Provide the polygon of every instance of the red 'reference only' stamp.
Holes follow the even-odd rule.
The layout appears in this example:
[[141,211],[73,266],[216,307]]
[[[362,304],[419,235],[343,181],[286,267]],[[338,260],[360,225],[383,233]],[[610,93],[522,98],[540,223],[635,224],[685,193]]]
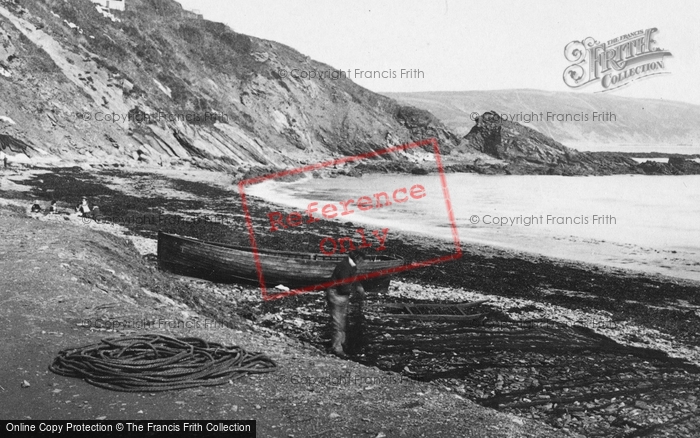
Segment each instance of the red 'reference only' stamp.
[[[413,269],[424,267],[456,259],[463,256],[437,139],[431,138],[416,142],[390,147],[361,154],[339,158],[244,180],[238,184],[252,251],[263,300],[269,300],[314,291],[322,290],[339,284],[368,280]],[[266,181],[375,157],[425,146],[432,146],[442,191],[455,248],[453,253],[423,261],[363,273],[355,277],[338,282],[331,280],[329,275],[327,281],[321,281],[317,284],[308,285],[280,293],[270,293],[267,288],[265,269],[270,277],[275,278],[276,272],[270,272],[277,269],[267,260],[279,253],[259,249],[255,237],[255,232],[246,197],[245,187]],[[322,206],[315,202],[309,203],[305,211],[286,214],[276,211],[268,213],[269,232],[273,232],[319,221],[321,219],[334,219],[353,214],[355,208],[361,211],[385,207],[395,203],[402,203],[421,199],[426,196],[426,188],[419,184],[398,188],[391,193],[384,192],[376,193],[373,197],[365,196],[336,203],[330,202]],[[327,263],[332,260],[341,259],[342,254],[354,248],[353,242],[348,237],[336,239],[327,236],[321,241],[320,254],[309,254],[307,263]],[[372,232],[379,242],[377,251],[386,250],[385,244],[388,228]],[[368,247],[364,231],[361,227],[357,231],[362,237],[362,247]]]

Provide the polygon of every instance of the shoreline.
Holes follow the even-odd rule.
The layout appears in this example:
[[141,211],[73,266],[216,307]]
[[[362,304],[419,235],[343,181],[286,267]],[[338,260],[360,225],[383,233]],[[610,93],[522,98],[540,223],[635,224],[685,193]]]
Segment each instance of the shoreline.
[[[692,290],[700,290],[700,282],[654,273],[552,257],[530,252],[472,243],[462,246],[463,255],[461,259],[427,268],[405,272],[400,278],[407,281],[457,288],[506,297],[529,298],[555,305],[607,312],[619,319],[638,323],[652,330],[669,327],[659,315],[649,318],[649,309],[657,308],[670,315],[689,311],[697,313],[687,321],[678,321],[668,333],[678,335],[692,346],[700,346],[700,298],[692,296]],[[177,176],[184,176],[194,185],[190,187],[169,188],[167,181],[151,185],[150,193],[144,193],[141,187],[116,184],[122,192],[135,196],[151,196],[156,194],[172,196],[185,202],[202,196],[208,184],[222,188],[214,197],[230,193],[230,188],[217,172],[193,171]],[[386,243],[409,263],[454,253],[453,243],[433,237],[397,230]],[[300,248],[330,231],[336,234],[354,231],[354,224],[322,220],[309,232],[296,233],[281,232],[271,236],[260,235],[258,246],[274,249]],[[212,223],[213,232],[194,222],[165,231],[206,240],[221,241],[219,237],[227,237],[224,242],[248,245],[248,231],[241,219],[241,223],[232,228],[240,230],[238,241],[231,241],[231,226]],[[100,224],[99,228],[118,234],[128,229],[129,238],[143,251],[155,252],[155,232],[147,233],[131,225],[115,231],[112,225]],[[264,226],[266,218],[255,215],[272,207],[285,211],[288,207],[272,203],[264,199],[251,196],[251,212],[254,217],[255,227]],[[654,289],[675,289],[681,291],[681,296],[672,301],[673,297],[637,297],[633,289],[648,291],[647,283]],[[623,293],[621,298],[605,294],[605,287],[623,291],[631,286],[635,287]],[[119,177],[104,174],[96,178],[100,183],[110,187],[109,181]],[[151,183],[155,178],[153,173],[138,171],[138,175]],[[565,291],[554,295],[541,292],[551,290]],[[188,213],[168,211],[166,206],[165,215]],[[499,265],[504,274],[492,268]],[[170,178],[173,172],[162,172]],[[28,178],[36,177],[35,173],[29,173]],[[577,279],[585,280],[577,285]],[[193,211],[216,211],[198,209]]]
[[[576,369],[585,374],[590,370],[579,361],[593,355],[608,364],[610,372],[624,376],[624,369],[651,362],[646,378],[658,383],[663,375],[654,370],[673,369],[672,375],[694,392],[694,385],[682,379],[693,378],[698,369],[685,360],[697,361],[700,338],[700,314],[692,310],[700,306],[697,283],[561,261],[483,246],[469,247],[459,260],[405,273],[396,277],[388,294],[369,298],[369,304],[407,300],[415,302],[438,302],[470,300],[479,297],[490,297],[493,301],[479,307],[489,315],[484,324],[473,327],[438,323],[396,323],[368,308],[367,315],[371,342],[363,354],[354,358],[356,362],[401,374],[414,380],[428,378],[445,391],[462,395],[503,411],[541,420],[560,428],[567,428],[568,421],[557,409],[532,412],[519,408],[523,402],[488,393],[485,389],[498,384],[496,368],[465,375],[459,370],[456,378],[435,378],[435,361],[443,366],[451,362],[450,350],[468,355],[461,359],[482,367],[495,360],[512,373],[530,375],[522,369],[522,361],[538,369],[543,356],[562,364],[555,369]],[[212,173],[201,183],[198,175],[186,175],[192,182],[149,174],[109,173],[89,175],[67,171],[23,181],[31,187],[64,191],[62,197],[93,190],[104,213],[109,207],[146,214],[146,210],[155,209],[168,218],[175,212],[187,215],[197,211],[219,212],[230,209],[237,201],[229,199],[235,192]],[[320,294],[306,294],[272,303],[262,301],[253,292],[247,304],[234,312],[318,349],[324,348],[324,304]],[[240,217],[231,224],[180,222],[163,231],[221,242],[247,241],[248,232]],[[258,245],[274,249],[302,248],[318,236],[354,230],[351,225],[321,220],[309,233],[282,233],[261,239]],[[443,253],[448,246],[445,242],[414,235],[390,236],[390,248],[408,261]],[[147,253],[153,250],[154,227],[131,227],[125,233],[133,240],[145,242],[140,249]],[[267,202],[254,200],[250,205],[255,227],[265,227]],[[524,333],[526,342],[541,344],[542,353],[531,356],[519,346]],[[124,178],[133,182],[121,192],[100,189]],[[211,303],[207,315],[227,314],[225,293],[221,304]],[[439,347],[453,329],[462,333],[454,345]],[[489,346],[478,347],[483,338],[472,336],[482,332],[494,337]],[[596,419],[593,424],[618,430],[610,421]],[[404,338],[408,327],[410,332],[425,333],[426,338]],[[518,381],[506,380],[507,386],[517,395]],[[182,279],[189,284],[210,285],[204,280]],[[546,389],[547,397],[560,397],[556,391]],[[670,392],[652,397],[665,400],[671,396]],[[33,195],[46,196],[46,190],[33,190]],[[111,225],[90,223],[88,227],[103,228]],[[627,415],[625,408],[616,408],[616,415]],[[576,350],[574,339],[581,343],[583,350]],[[215,205],[222,199],[228,200],[224,207]],[[26,209],[29,203],[14,199]],[[27,200],[27,192],[16,196]],[[615,385],[626,385],[624,378]],[[181,195],[182,199],[168,198]]]
[[[461,248],[465,256],[514,259],[529,263],[539,264],[544,263],[563,268],[594,272],[598,275],[605,274],[623,278],[645,278],[655,281],[689,287],[700,287],[700,281],[656,272],[633,269],[611,265],[552,256],[531,251],[469,240],[460,240]],[[184,189],[175,189],[161,185],[150,192],[143,193],[144,187],[128,187],[123,184],[114,184],[120,192],[133,197],[148,195],[169,196],[182,201],[201,199],[203,190],[208,186],[218,187],[219,191],[214,197],[239,197],[235,187],[226,181],[220,172],[192,169],[182,173],[176,169],[154,169],[128,168],[119,172],[138,174],[150,183],[154,180],[154,175],[170,178],[178,177],[195,185]],[[425,248],[426,253],[439,248],[447,254],[454,252],[454,242],[434,236],[402,230],[392,231],[391,240]],[[243,217],[242,207],[234,208],[238,201],[231,203],[227,200],[224,206],[225,213],[219,208],[189,208],[186,213],[159,208],[164,216],[175,215],[190,215],[190,219],[199,219],[197,215],[204,212],[211,216],[224,214],[232,216],[229,222],[233,223],[234,219]],[[284,204],[277,204],[257,195],[248,195],[248,199],[255,199],[251,204],[251,213],[265,211],[271,207],[280,211],[290,211],[291,207]],[[311,230],[311,235],[326,229],[352,231],[356,225],[352,222],[339,222],[322,219],[320,225]],[[24,172],[20,179],[24,182],[39,175],[53,173],[49,168]],[[32,188],[25,185],[12,183],[11,191],[20,188],[23,198],[30,194]],[[284,233],[281,229],[277,237],[283,236],[296,241],[301,233]],[[99,183],[109,187],[105,180],[115,179],[113,175],[98,175],[97,179]],[[265,226],[267,219],[261,215],[253,218]],[[249,244],[247,227],[243,226],[245,233],[243,244]],[[126,225],[131,233],[144,235]],[[194,230],[198,223],[193,220],[190,229]],[[189,237],[203,238],[196,233],[191,233]],[[1,174],[6,181],[8,175]],[[192,188],[196,192],[187,192]]]
[[[0,294],[4,303],[0,312],[7,323],[3,329],[3,366],[0,371],[3,382],[0,406],[9,418],[44,420],[178,420],[256,419],[259,435],[284,438],[292,436],[349,435],[420,437],[436,433],[444,435],[456,430],[488,437],[562,436],[559,432],[539,422],[487,409],[431,384],[403,378],[399,375],[330,356],[292,338],[238,316],[252,290],[237,286],[219,286],[193,279],[184,279],[164,273],[138,255],[128,240],[95,230],[74,218],[44,221],[26,215],[23,207],[0,205],[0,265],[6,274],[0,277]],[[159,393],[131,393],[108,391],[91,385],[80,379],[55,375],[46,369],[60,350],[96,343],[105,338],[138,334],[146,331],[170,336],[195,337],[227,345],[238,345],[250,352],[261,352],[275,360],[280,369],[268,375],[247,375],[231,384]],[[323,378],[340,373],[352,380],[338,384]],[[224,325],[217,312],[233,312]],[[155,324],[138,326],[141,321]]]
[[[700,347],[689,348],[679,344],[667,334],[662,333],[657,330],[651,330],[621,321],[615,321],[610,312],[600,311],[587,312],[578,310],[572,311],[564,307],[541,303],[537,300],[510,298],[459,288],[442,288],[442,294],[427,294],[420,292],[420,282],[406,282],[399,278],[394,278],[392,289],[386,296],[396,298],[402,297],[413,300],[442,303],[489,300],[489,305],[497,303],[496,307],[505,310],[515,307],[532,307],[531,312],[517,315],[516,320],[545,319],[571,325],[583,325],[624,345],[647,348],[652,345],[654,349],[665,352],[671,357],[687,360],[700,367]],[[87,223],[76,215],[71,215],[69,223],[79,227],[88,227],[92,230],[102,231],[130,240],[141,256],[154,256],[157,249],[157,240],[129,234],[127,228],[114,224],[105,224]],[[30,213],[30,217],[44,221],[61,223],[62,217],[48,216],[43,217]],[[548,258],[535,256],[535,259],[544,258],[550,263],[557,264],[557,262],[581,268],[581,263],[575,262],[571,263],[565,260],[557,261]],[[0,198],[0,207],[13,206],[17,208],[24,208],[21,204]],[[480,252],[483,256],[489,253],[498,257],[498,250],[485,245]],[[397,283],[399,288],[411,291],[408,293],[397,293]],[[635,341],[628,340],[630,333],[635,333]],[[402,238],[415,240],[416,236],[407,235]],[[623,272],[609,271],[608,274],[626,274]],[[431,242],[423,242],[418,245],[429,245]],[[511,254],[516,257],[521,257],[525,254]]]
[[[594,267],[614,272],[618,271],[659,277],[671,281],[688,281],[700,284],[700,264],[697,260],[697,250],[693,248],[683,248],[674,246],[665,249],[656,243],[629,242],[610,240],[609,236],[599,237],[585,233],[576,235],[566,232],[531,230],[526,229],[500,234],[500,228],[476,225],[477,234],[470,233],[471,227],[461,224],[459,228],[461,246],[465,248],[474,246],[495,248],[506,254],[512,254],[517,257],[529,259],[543,257],[558,263],[580,263],[590,269]],[[261,202],[266,202],[276,209],[303,211],[307,204],[314,196],[305,195],[297,197],[292,193],[294,188],[304,184],[304,181],[283,182],[277,181],[266,181],[247,189],[246,196],[250,198],[256,197]],[[454,238],[446,232],[441,235],[431,228],[431,223],[425,225],[431,229],[421,232],[415,225],[410,226],[399,224],[397,229],[389,219],[371,217],[356,213],[346,219],[340,216],[334,220],[344,226],[350,224],[361,224],[367,226],[389,226],[392,233],[399,233],[452,243]],[[407,216],[399,216],[398,220],[408,220]],[[305,182],[313,179],[306,177]],[[320,217],[320,211],[315,214]],[[329,192],[332,197],[334,192]]]

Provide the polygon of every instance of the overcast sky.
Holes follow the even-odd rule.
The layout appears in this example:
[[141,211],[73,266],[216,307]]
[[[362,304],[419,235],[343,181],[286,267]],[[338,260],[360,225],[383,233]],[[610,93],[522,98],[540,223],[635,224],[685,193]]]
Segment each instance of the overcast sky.
[[[564,55],[564,48],[569,42],[589,37],[604,41],[642,29],[657,27],[656,46],[670,51],[674,56],[665,58],[666,69],[670,74],[644,79],[612,93],[622,96],[676,100],[700,104],[700,2],[692,0],[680,1],[643,0],[625,1],[549,1],[366,0],[344,1],[316,0],[179,0],[186,9],[198,9],[208,19],[227,23],[234,31],[283,43],[317,60],[342,70],[351,70],[355,82],[376,92],[492,90],[497,89],[526,88],[559,91],[574,91],[565,85],[562,78],[565,69],[569,64]],[[355,69],[375,71],[418,69],[423,72],[422,78],[389,78],[367,79],[354,77]],[[577,91],[587,93],[601,90],[600,84]]]

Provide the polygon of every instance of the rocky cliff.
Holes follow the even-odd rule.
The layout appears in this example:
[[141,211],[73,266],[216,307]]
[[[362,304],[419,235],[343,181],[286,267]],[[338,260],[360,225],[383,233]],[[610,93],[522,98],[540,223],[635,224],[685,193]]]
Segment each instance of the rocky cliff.
[[700,162],[682,157],[677,156],[673,157],[670,157],[667,163],[658,162],[649,160],[638,165],[638,167],[644,174],[665,175],[700,175]]
[[124,13],[102,14],[90,0],[0,0],[0,132],[15,149],[25,143],[27,154],[33,162],[59,159],[94,162],[143,162],[155,164],[189,163],[208,168],[263,166],[283,167],[341,155],[349,155],[429,137],[438,137],[446,153],[459,141],[429,112],[410,107],[360,87],[344,77],[333,77],[333,67],[319,63],[284,45],[239,34],[222,24],[199,19],[172,0],[130,0]]
[[[332,67],[313,60],[287,46],[238,33],[223,24],[204,20],[170,0],[129,0],[126,11],[106,13],[89,0],[0,0],[0,148],[11,155],[11,160],[35,163],[58,161],[101,164],[129,164],[189,166],[229,170],[246,175],[266,169],[292,167],[436,136],[452,170],[523,173],[590,174],[654,171],[637,167],[631,159],[617,154],[590,154],[570,149],[535,130],[489,113],[462,139],[452,133],[464,129],[449,129],[429,112],[361,88]],[[394,169],[423,172],[417,165],[427,158],[416,149],[409,152],[383,157],[375,163],[364,163],[368,170]]]
[[475,150],[508,162],[505,171],[512,173],[540,173],[574,175],[638,173],[637,163],[630,158],[619,154],[582,152],[569,148],[530,128],[504,119],[496,112],[486,112],[476,119],[476,123],[470,131],[462,140],[454,152],[467,152]]

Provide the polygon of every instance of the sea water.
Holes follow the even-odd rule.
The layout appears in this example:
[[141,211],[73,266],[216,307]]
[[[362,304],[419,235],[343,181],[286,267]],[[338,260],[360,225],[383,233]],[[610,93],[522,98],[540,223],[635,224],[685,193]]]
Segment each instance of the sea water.
[[[353,212],[338,219],[389,229],[389,233],[403,231],[452,241],[454,237],[448,207],[452,209],[460,243],[464,247],[474,243],[571,260],[700,280],[700,176],[660,176],[626,175],[587,177],[446,174],[443,181],[438,173],[424,176],[404,175],[368,175],[358,178],[344,177],[320,179],[309,178],[291,183],[267,182],[248,187],[247,194],[304,211],[310,202],[319,202],[319,208],[331,201],[342,211],[339,202],[370,195],[375,208],[362,212],[353,204],[348,205]],[[409,189],[416,185],[424,186],[426,196],[401,202],[392,201],[386,206],[383,197],[377,209],[374,193],[385,192],[391,196],[396,189]],[[398,200],[404,200],[403,192],[398,192]],[[313,215],[322,217],[320,210]]]

